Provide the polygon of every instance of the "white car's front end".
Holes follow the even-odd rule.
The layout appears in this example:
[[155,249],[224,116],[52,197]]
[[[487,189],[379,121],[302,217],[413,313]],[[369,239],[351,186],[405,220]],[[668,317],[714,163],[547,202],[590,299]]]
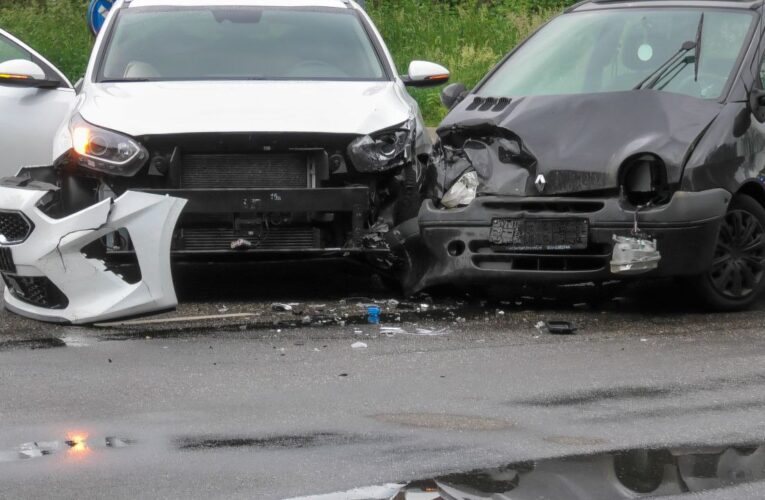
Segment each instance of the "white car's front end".
[[390,268],[395,265],[386,236],[394,227],[416,217],[422,198],[423,164],[432,147],[416,104],[404,89],[406,79],[421,86],[442,83],[449,73],[436,65],[414,62],[407,77],[398,77],[389,54],[367,15],[354,4],[337,0],[269,4],[259,1],[219,2],[215,0],[137,0],[116,4],[98,40],[74,110],[54,139],[54,166],[27,170],[0,185],[0,233],[3,213],[20,214],[30,223],[30,233],[21,241],[1,243],[0,265],[6,284],[5,301],[14,311],[41,319],[85,323],[173,308],[176,302],[170,271],[170,259],[244,259],[329,256],[353,256]]

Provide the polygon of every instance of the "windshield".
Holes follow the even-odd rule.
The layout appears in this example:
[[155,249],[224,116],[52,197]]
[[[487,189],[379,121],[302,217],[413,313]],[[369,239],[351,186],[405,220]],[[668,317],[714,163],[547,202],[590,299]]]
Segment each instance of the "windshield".
[[152,8],[134,8],[121,10],[104,55],[99,81],[162,80],[225,80],[234,79],[299,80],[383,80],[385,74],[374,47],[361,21],[354,11],[345,9],[320,9],[229,7],[206,7],[163,10]]
[[566,14],[553,20],[516,51],[477,92],[484,96],[523,96],[611,92],[631,90],[679,51],[685,41],[697,41],[702,11],[704,15],[697,81],[695,77],[694,51],[690,51],[676,69],[663,76],[656,89],[707,99],[718,99],[725,88],[754,18],[750,12],[714,10],[661,8],[657,9],[618,9]]

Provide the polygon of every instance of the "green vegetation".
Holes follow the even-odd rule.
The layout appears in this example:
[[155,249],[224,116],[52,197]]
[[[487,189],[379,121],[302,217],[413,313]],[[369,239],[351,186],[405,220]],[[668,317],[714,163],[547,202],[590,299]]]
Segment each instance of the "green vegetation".
[[[567,4],[574,3],[569,0],[368,0],[368,9],[389,46],[400,72],[405,72],[410,61],[416,59],[430,60],[443,64],[452,71],[452,81],[473,85],[508,51],[537,27]],[[84,73],[92,43],[85,19],[88,0],[0,0],[0,27],[16,35],[48,58],[75,81]],[[412,91],[421,105],[428,124],[435,124],[446,114],[439,101],[438,89]]]
[[92,45],[92,38],[86,24],[87,0],[30,0],[18,1],[0,0],[0,27],[18,37],[41,53],[73,80],[83,76]]

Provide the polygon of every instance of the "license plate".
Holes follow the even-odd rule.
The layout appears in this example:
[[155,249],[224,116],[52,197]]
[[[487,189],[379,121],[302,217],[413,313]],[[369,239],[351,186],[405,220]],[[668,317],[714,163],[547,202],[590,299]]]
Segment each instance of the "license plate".
[[584,219],[503,219],[492,219],[492,226],[490,234],[490,240],[492,244],[510,249],[526,251],[543,250],[562,250],[585,249],[588,245],[588,221]]
[[11,249],[7,247],[0,247],[0,272],[11,273],[16,273],[16,267],[13,260]]

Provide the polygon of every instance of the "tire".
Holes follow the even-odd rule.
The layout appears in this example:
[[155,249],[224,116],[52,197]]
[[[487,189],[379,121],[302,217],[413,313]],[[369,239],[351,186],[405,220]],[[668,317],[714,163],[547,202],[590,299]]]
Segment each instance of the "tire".
[[710,307],[719,311],[738,311],[750,307],[760,294],[765,286],[765,209],[754,199],[746,195],[737,195],[732,201],[722,222],[718,235],[712,265],[707,272],[695,278],[692,283],[702,300]]

